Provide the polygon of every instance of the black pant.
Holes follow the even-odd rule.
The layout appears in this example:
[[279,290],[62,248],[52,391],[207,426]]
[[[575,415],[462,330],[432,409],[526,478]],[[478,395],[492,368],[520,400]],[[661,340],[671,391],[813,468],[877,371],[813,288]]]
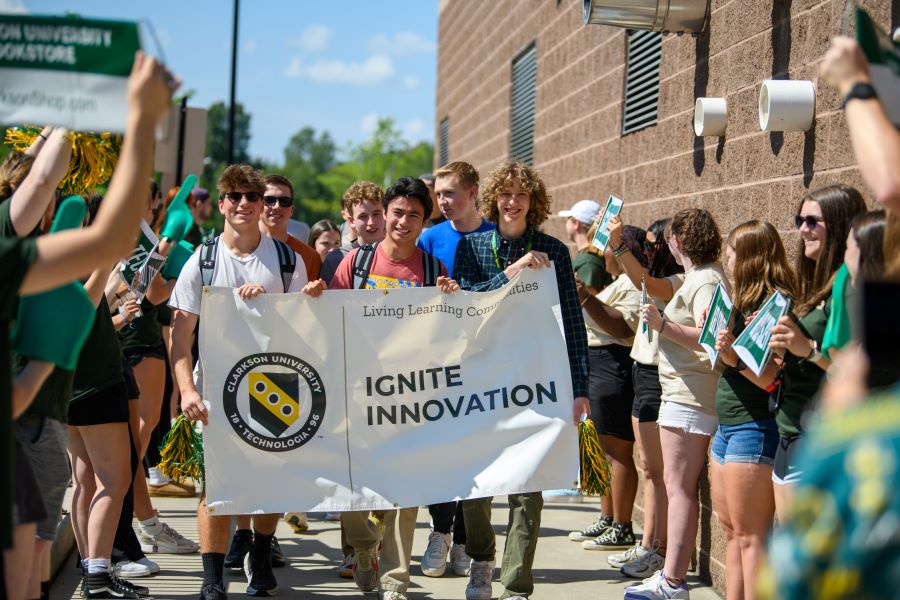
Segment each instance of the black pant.
[[[129,423],[129,434],[131,453],[131,483],[123,501],[122,509],[114,541],[114,549],[122,553],[129,561],[135,561],[145,557],[132,525],[134,509],[134,479],[139,465],[137,449],[134,444],[131,428]],[[136,401],[129,401],[130,409],[136,409]]]
[[444,503],[430,505],[428,509],[434,525],[434,531],[445,534],[453,532],[453,544],[466,544],[466,538],[465,525],[461,502],[452,501]]
[[156,427],[151,434],[144,460],[144,464],[146,468],[152,468],[157,466],[161,462],[160,449],[163,443],[163,439],[167,435],[171,428],[170,407],[170,400],[173,389],[170,364],[167,357],[165,360],[165,384],[161,406],[160,418]]

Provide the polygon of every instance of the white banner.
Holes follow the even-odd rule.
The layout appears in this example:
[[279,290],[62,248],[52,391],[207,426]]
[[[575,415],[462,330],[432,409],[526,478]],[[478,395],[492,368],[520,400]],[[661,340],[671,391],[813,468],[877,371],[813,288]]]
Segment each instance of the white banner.
[[298,294],[271,294],[244,303],[232,289],[206,288],[201,312],[200,345],[204,371],[202,395],[210,406],[209,424],[204,430],[208,507],[217,514],[360,510],[429,505],[437,502],[573,486],[578,466],[576,429],[572,424],[572,387],[565,342],[554,315],[559,301],[553,268],[526,271],[499,291],[444,294],[434,288],[329,291],[317,300]]

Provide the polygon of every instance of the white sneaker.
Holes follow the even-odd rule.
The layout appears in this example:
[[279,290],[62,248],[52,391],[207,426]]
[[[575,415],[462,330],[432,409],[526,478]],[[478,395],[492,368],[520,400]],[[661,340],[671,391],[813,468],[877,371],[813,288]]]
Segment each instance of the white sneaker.
[[473,560],[470,567],[469,580],[465,592],[466,596],[466,600],[491,600],[492,594],[492,581],[495,561],[477,561]]
[[396,591],[386,591],[382,596],[382,600],[408,600],[408,596],[404,593]]
[[651,576],[656,570],[662,570],[664,563],[663,557],[653,550],[648,550],[643,556],[635,560],[622,565],[621,569],[621,573],[629,577],[640,578],[645,578]]
[[451,572],[459,576],[468,576],[472,560],[467,554],[465,550],[465,544],[453,544],[450,550],[449,559]]
[[155,536],[149,532],[141,525],[141,530],[138,535],[141,545],[142,552],[155,553],[190,554],[199,551],[199,544],[184,537],[179,533],[167,524],[160,522],[161,530]]
[[[637,544],[623,552],[612,554],[606,559],[609,565],[615,568],[620,568],[627,563],[632,562],[646,555],[650,550],[641,546],[640,544]],[[652,574],[652,572],[647,575]]]
[[451,534],[445,534],[432,530],[429,536],[427,547],[422,557],[421,564],[421,569],[423,574],[429,577],[440,577],[445,573],[448,553],[451,545]]
[[147,484],[154,486],[161,486],[171,482],[170,478],[164,475],[158,467],[152,467],[148,469],[149,473],[147,480]]
[[677,587],[671,586],[664,576],[662,570],[654,572],[653,576],[646,579],[639,585],[627,587],[624,596],[625,600],[689,600],[689,591],[685,582]]
[[152,574],[151,570],[148,566],[132,561],[125,560],[119,562],[114,565],[113,572],[114,575],[124,579],[147,577]]

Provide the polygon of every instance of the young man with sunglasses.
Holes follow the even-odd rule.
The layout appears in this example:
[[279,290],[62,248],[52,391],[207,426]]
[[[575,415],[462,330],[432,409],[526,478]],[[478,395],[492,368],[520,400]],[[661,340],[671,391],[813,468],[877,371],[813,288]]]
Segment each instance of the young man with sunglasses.
[[[247,302],[260,294],[304,291],[311,295],[318,295],[322,288],[307,282],[305,265],[293,255],[294,269],[289,279],[282,271],[284,252],[289,250],[284,243],[261,234],[259,223],[266,185],[261,174],[248,165],[232,165],[225,170],[217,184],[220,193],[218,207],[224,218],[224,232],[212,242],[208,242],[187,261],[179,277],[170,300],[173,310],[172,351],[175,375],[181,394],[181,407],[186,418],[207,424],[208,411],[201,396],[202,356],[199,361],[195,380],[191,349],[194,331],[199,321],[203,285],[211,285],[236,288],[239,296]],[[223,580],[225,553],[230,535],[230,518],[209,516],[204,493],[198,508],[198,527],[200,534],[204,577],[201,594],[201,600],[223,600],[227,597]],[[277,593],[277,584],[271,569],[272,540],[280,514],[268,515],[254,515],[255,532],[250,551],[244,564],[248,579],[247,595],[269,596]],[[205,400],[215,407],[222,398],[212,397]]]
[[300,256],[304,263],[309,281],[314,281],[319,278],[322,262],[321,258],[316,250],[307,244],[288,233],[288,225],[294,211],[293,187],[289,179],[281,175],[271,174],[264,178],[266,188],[263,198],[263,208],[260,221],[260,229],[263,234],[286,243],[292,249]]

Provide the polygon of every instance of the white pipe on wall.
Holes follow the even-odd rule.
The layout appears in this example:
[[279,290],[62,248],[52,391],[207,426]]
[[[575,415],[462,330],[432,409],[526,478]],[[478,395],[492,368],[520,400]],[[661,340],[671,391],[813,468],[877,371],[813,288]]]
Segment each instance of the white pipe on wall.
[[813,126],[815,115],[815,87],[812,81],[798,80],[766,80],[762,83],[759,99],[759,118],[760,128],[764,131],[807,131]]
[[727,100],[724,98],[705,98],[701,97],[696,99],[695,104],[693,124],[696,136],[703,136],[720,137],[725,135],[727,123]]

